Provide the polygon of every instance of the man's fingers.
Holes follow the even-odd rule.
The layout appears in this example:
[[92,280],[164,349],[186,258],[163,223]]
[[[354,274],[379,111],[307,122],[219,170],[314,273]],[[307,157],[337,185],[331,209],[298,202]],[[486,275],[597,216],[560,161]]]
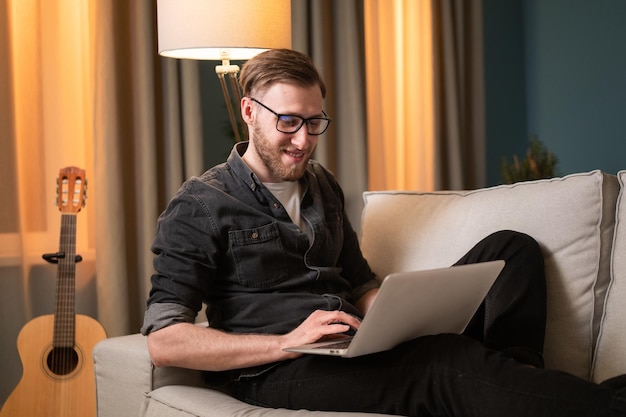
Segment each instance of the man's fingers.
[[316,314],[320,317],[318,317],[320,325],[325,326],[338,326],[348,327],[348,329],[335,331],[338,332],[347,331],[351,327],[357,330],[360,324],[359,319],[349,314],[342,311],[327,311],[319,310],[312,314]]

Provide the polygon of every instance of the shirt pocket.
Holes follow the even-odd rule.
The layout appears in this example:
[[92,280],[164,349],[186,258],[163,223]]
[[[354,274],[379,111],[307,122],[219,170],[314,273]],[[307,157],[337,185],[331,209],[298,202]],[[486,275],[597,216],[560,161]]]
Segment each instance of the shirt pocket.
[[259,288],[268,287],[283,282],[287,279],[287,260],[280,236],[278,224],[274,223],[256,228],[230,231],[229,237],[239,283],[247,287],[255,287]]

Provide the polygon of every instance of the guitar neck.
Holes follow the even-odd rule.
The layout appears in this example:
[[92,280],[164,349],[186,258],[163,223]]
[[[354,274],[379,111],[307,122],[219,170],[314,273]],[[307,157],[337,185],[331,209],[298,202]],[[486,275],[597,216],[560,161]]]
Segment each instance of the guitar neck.
[[59,259],[57,268],[56,305],[53,338],[53,346],[57,348],[70,347],[74,347],[75,337],[75,282],[76,260],[76,213],[63,213],[61,220],[61,226],[59,251],[64,253],[64,257]]

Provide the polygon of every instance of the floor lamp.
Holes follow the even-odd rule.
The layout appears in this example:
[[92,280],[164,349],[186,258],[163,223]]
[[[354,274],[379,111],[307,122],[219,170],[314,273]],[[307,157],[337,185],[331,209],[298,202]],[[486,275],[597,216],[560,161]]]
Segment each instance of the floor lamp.
[[241,115],[239,109],[241,94],[237,78],[240,67],[231,64],[230,60],[246,60],[267,49],[291,48],[291,0],[286,0],[157,0],[158,51],[161,56],[183,59],[216,60],[222,63],[215,68],[221,86],[236,142],[245,140],[247,136],[246,129],[240,132]]

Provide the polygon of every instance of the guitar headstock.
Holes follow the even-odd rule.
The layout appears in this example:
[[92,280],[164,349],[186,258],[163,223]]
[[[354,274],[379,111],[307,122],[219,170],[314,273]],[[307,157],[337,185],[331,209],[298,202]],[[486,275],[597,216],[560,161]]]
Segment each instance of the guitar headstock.
[[87,181],[85,177],[85,170],[75,167],[67,167],[60,169],[57,181],[57,205],[62,213],[77,213],[86,205],[86,195]]

